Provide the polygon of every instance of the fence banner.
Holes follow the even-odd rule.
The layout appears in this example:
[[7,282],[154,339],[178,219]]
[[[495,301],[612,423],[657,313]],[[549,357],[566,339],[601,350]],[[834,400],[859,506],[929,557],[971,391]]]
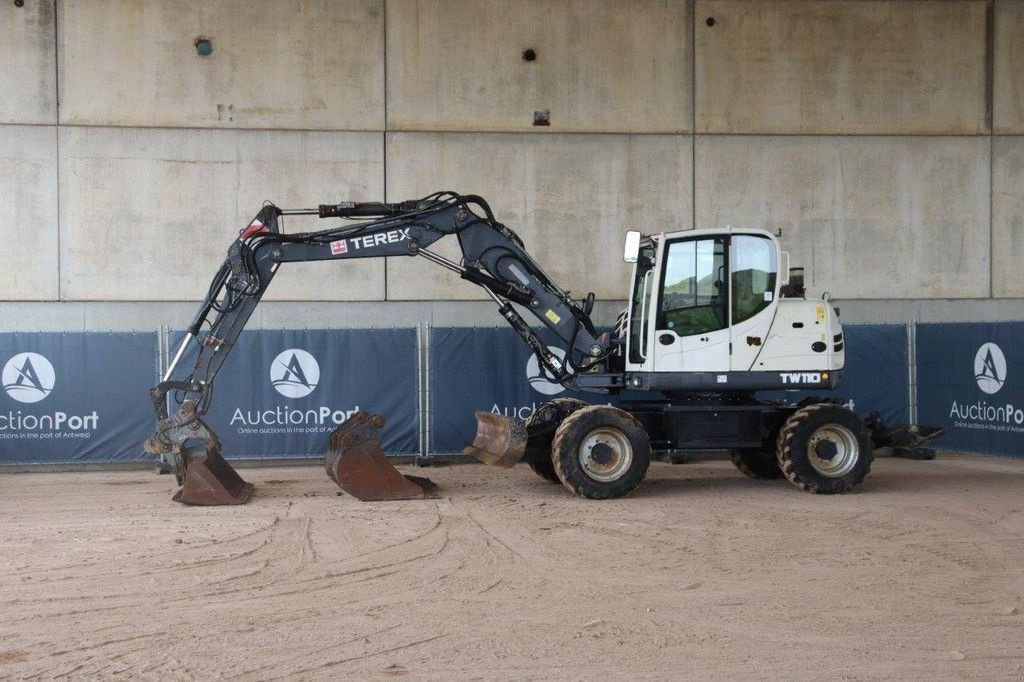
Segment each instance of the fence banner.
[[795,403],[808,396],[828,397],[841,400],[849,405],[862,417],[867,417],[870,412],[878,411],[888,424],[900,424],[909,422],[908,351],[907,328],[903,325],[844,325],[843,329],[846,355],[842,384],[835,391],[791,391],[767,392],[760,395]]
[[1024,323],[980,323],[976,324],[918,324],[917,329],[917,396],[919,421],[924,424],[946,426],[947,432],[935,442],[936,447],[989,454],[1024,457],[1024,327]]
[[0,463],[49,463],[143,459],[142,442],[150,433],[154,421],[147,394],[157,375],[157,338],[155,333],[1,333],[0,338],[0,361],[3,391],[0,395]]
[[[387,454],[411,454],[419,451],[419,417],[417,333],[415,329],[257,330],[243,332],[217,377],[213,398],[206,420],[221,438],[226,458],[301,457],[324,455],[328,445],[327,435],[358,409],[379,413],[386,418],[382,446]],[[195,362],[195,345],[175,372],[175,378],[184,378]],[[183,334],[172,334],[172,350]]]
[[[430,336],[429,371],[430,436],[429,453],[459,452],[475,438],[476,425],[475,411],[486,411],[524,419],[528,418],[537,405],[555,397],[574,397],[595,403],[603,396],[566,391],[562,386],[545,379],[531,350],[511,328],[432,328]],[[554,344],[555,337],[547,329],[538,331],[545,343]],[[561,355],[561,350],[551,345],[552,350]]]

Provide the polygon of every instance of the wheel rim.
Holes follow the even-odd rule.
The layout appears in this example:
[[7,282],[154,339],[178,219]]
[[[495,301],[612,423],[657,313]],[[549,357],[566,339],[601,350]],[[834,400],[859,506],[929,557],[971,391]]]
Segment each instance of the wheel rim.
[[633,448],[627,436],[616,428],[603,427],[591,431],[582,441],[578,451],[578,461],[583,470],[590,478],[602,482],[615,481],[628,471],[633,461]]
[[858,440],[851,430],[844,426],[836,424],[829,424],[818,429],[812,434],[808,442],[808,457],[813,468],[822,475],[831,478],[841,477],[849,473],[856,465],[860,456],[860,448]]

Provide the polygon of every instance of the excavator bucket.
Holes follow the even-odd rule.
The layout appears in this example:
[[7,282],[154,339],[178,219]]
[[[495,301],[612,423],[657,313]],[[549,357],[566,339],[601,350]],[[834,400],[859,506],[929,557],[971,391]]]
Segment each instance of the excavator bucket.
[[477,434],[472,444],[463,449],[464,454],[472,456],[487,464],[508,468],[512,467],[524,456],[528,438],[525,422],[501,415],[477,410],[475,414],[477,421]]
[[218,447],[210,448],[201,445],[184,449],[183,456],[185,469],[181,488],[172,499],[185,504],[206,506],[243,504],[250,499],[255,486],[243,480],[230,464],[220,455]]
[[[182,486],[171,499],[184,504],[208,506],[245,504],[250,498],[255,487],[242,479],[220,454],[220,443],[214,432],[196,415],[196,403],[187,399],[181,406],[178,413],[159,421],[156,433],[145,441],[144,447],[149,454],[159,456],[171,464],[178,484]],[[164,395],[160,394],[155,397],[158,403],[164,399]]]
[[330,434],[328,453],[325,457],[325,468],[330,478],[347,493],[363,501],[419,499],[426,497],[424,488],[398,471],[386,458],[381,448],[381,435],[385,421],[382,416],[359,410]]

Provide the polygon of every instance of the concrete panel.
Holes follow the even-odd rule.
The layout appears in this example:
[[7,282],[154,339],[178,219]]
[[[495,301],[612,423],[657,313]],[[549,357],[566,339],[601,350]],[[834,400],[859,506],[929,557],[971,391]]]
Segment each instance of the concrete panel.
[[699,227],[753,227],[782,232],[781,243],[791,253],[793,267],[804,266],[809,296],[829,291],[836,297],[886,299],[988,297],[990,282],[989,138],[882,137],[798,138],[789,137],[725,136],[698,138],[696,150],[696,219]]
[[813,0],[698,0],[696,7],[696,131],[719,133],[911,134],[974,134],[986,132],[986,3],[974,1],[927,2],[838,0],[830,3]]
[[0,63],[4,64],[0,71],[0,123],[55,124],[57,120],[57,99],[55,53],[55,13],[53,0],[27,0],[21,8],[9,1],[0,3]]
[[1021,256],[1024,252],[1024,137],[995,137],[993,141],[993,192],[992,196],[993,226],[993,295],[997,297],[1013,297],[1024,298],[1024,270],[1021,266]]
[[0,126],[0,195],[3,199],[3,218],[0,222],[0,243],[5,245],[4,263],[0,270],[0,300],[53,300],[58,298],[57,147],[57,130],[53,127],[17,126]]
[[[627,294],[628,267],[622,262],[622,243],[626,228],[659,231],[689,226],[691,216],[691,138],[687,136],[651,135],[554,135],[414,133],[389,133],[387,148],[388,200],[420,197],[440,189],[481,195],[490,203],[498,220],[515,230],[523,239],[527,249],[559,286],[581,295],[593,290],[599,299],[623,299]],[[477,287],[420,258],[389,258],[387,274],[389,299],[423,300],[483,298]],[[451,259],[461,258],[456,239],[438,241],[436,250]]]
[[1007,134],[1024,134],[1024,3],[1019,0],[998,0],[995,6],[994,81],[993,125],[995,132]]
[[[692,128],[690,3],[686,0],[514,0],[506,2],[481,2],[477,0],[389,0],[387,6],[388,130],[599,132],[687,132]],[[534,111],[550,111],[550,127],[534,127]],[[533,62],[523,58],[528,48],[536,53]]]
[[[292,0],[229,0],[140,2],[136,0],[61,0],[60,9],[61,122],[72,124],[139,126],[314,129],[325,130],[381,130],[383,126],[383,0]],[[197,55],[196,41],[201,37],[212,40],[213,53],[205,57]]]
[[[378,200],[383,194],[383,136],[378,133],[339,133],[89,128],[60,128],[61,272],[64,298],[75,300],[200,300],[232,240],[258,211],[265,199],[290,209],[343,200]],[[359,261],[342,265],[326,262],[284,265],[268,290],[268,298],[303,300],[359,300],[384,298],[383,261]],[[303,216],[285,220],[285,231],[298,232],[328,228],[329,222]]]

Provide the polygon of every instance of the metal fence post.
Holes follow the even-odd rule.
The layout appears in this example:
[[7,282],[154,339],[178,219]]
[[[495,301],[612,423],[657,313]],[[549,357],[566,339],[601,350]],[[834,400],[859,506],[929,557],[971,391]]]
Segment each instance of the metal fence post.
[[907,323],[908,383],[908,422],[911,424],[918,424],[917,380],[916,337],[916,320],[912,319]]

